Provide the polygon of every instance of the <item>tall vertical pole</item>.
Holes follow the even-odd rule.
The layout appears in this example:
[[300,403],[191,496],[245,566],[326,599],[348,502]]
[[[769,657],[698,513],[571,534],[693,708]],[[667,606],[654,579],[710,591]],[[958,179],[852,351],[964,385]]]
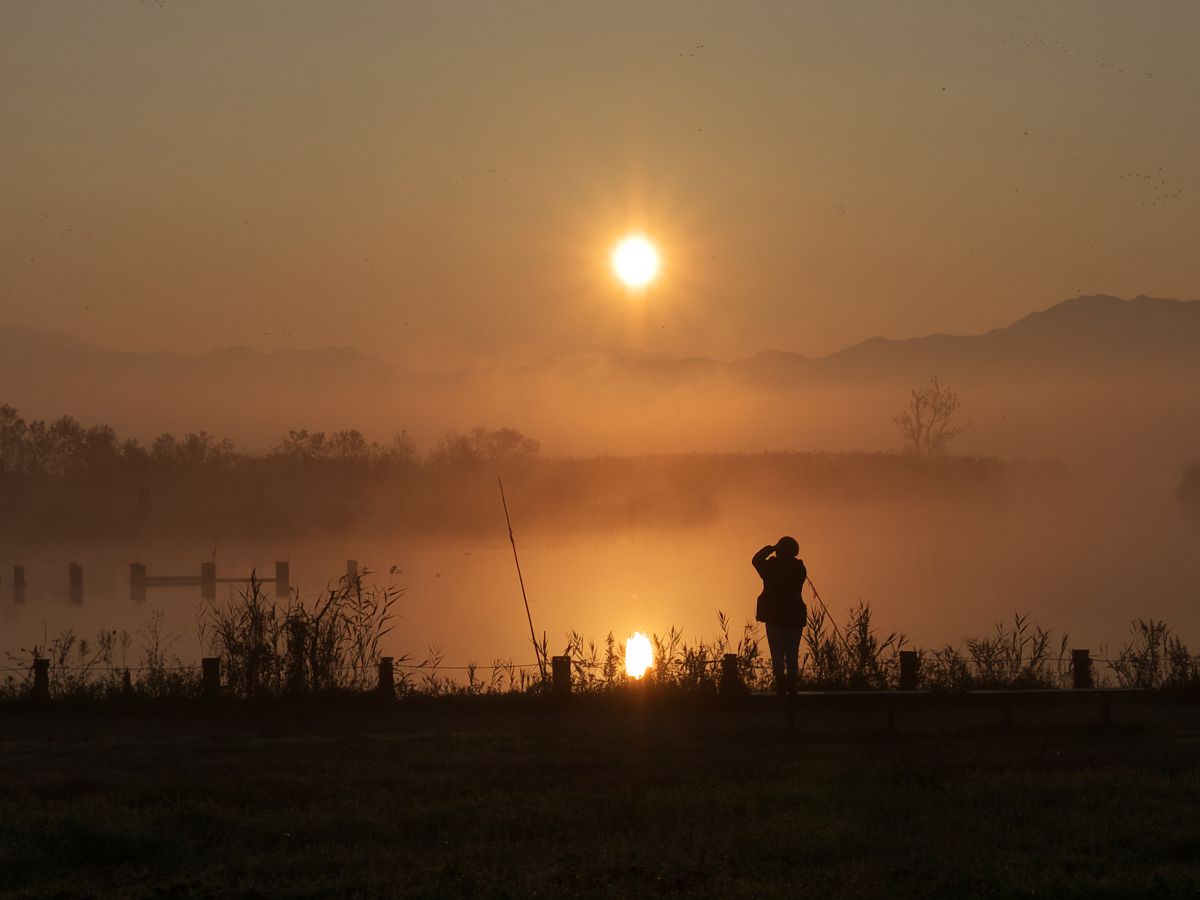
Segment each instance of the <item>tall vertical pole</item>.
[[545,663],[539,646],[537,642],[526,591],[520,566],[512,527],[503,487],[502,480],[498,477],[498,482],[502,499],[510,541],[513,551],[514,559],[530,631],[531,639],[535,652],[541,678],[544,684],[547,677]]

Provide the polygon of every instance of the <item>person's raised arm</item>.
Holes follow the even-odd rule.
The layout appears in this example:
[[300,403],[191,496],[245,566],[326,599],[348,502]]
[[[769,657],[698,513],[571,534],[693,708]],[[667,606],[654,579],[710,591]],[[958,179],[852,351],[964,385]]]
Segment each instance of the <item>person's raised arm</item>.
[[775,545],[767,545],[755,553],[752,559],[752,565],[761,575],[763,571],[763,566],[769,555],[775,551]]

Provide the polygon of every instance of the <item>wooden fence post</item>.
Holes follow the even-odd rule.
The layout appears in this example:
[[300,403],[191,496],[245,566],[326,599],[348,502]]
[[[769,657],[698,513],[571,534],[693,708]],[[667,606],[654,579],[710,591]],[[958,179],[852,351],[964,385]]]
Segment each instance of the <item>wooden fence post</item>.
[[733,696],[745,692],[745,686],[741,678],[738,666],[738,654],[728,653],[723,655],[719,691],[723,695]]
[[130,596],[132,601],[140,604],[146,602],[146,584],[147,570],[146,565],[134,562],[130,564]]
[[220,658],[202,658],[202,697],[206,700],[215,700],[219,698],[221,693],[220,676]]
[[33,661],[34,682],[32,692],[32,700],[42,702],[49,700],[49,668],[50,660],[38,658]]
[[899,678],[899,689],[907,691],[916,690],[918,685],[919,661],[918,651],[913,650],[902,650],[899,654],[900,669]]
[[76,605],[83,605],[84,591],[83,569],[81,565],[76,563],[68,563],[68,590],[70,602]]
[[215,601],[217,596],[216,589],[216,566],[215,562],[201,562],[200,567],[201,595],[202,600],[211,601]]
[[393,699],[395,695],[394,688],[394,657],[387,656],[379,658],[378,669],[378,684],[377,689],[380,695],[387,699]]
[[276,598],[288,598],[290,595],[290,566],[289,561],[276,561],[275,566],[275,583],[274,594]]
[[359,568],[357,560],[349,559],[346,562],[346,576],[351,586],[356,585],[359,577]]
[[18,565],[14,565],[13,570],[13,598],[15,603],[20,604],[24,604],[26,597],[26,591],[25,570],[24,566]]
[[572,689],[571,680],[571,660],[569,656],[555,656],[551,658],[552,672],[552,693],[555,698],[560,699],[568,698],[571,694]]
[[1089,649],[1072,649],[1071,654],[1072,676],[1072,685],[1074,689],[1088,689],[1093,687],[1092,670],[1091,666],[1090,653]]

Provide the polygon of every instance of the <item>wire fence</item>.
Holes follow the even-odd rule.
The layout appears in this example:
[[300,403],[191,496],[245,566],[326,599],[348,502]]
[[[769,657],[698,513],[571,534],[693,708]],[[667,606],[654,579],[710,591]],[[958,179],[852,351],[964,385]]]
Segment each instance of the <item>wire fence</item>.
[[[540,668],[543,663],[535,662],[512,663],[507,661],[494,661],[487,663],[448,664],[430,660],[414,663],[393,658],[392,667],[410,670],[475,671],[493,669],[531,670]],[[93,672],[114,671],[135,673],[159,671],[202,671],[202,664],[152,665],[125,665],[107,661],[90,664],[64,664],[51,661],[53,669],[60,671],[88,671]],[[1032,657],[1006,658],[1001,662],[990,663],[966,659],[961,662],[968,667],[984,670],[1034,665],[1071,665],[1074,661],[1072,656],[1054,656],[1050,657]],[[378,662],[357,665],[342,665],[334,667],[338,672],[368,672],[377,670]],[[689,661],[685,664],[716,668],[725,665],[721,655]],[[27,664],[0,666],[0,673],[28,672],[33,670],[34,665],[32,660]],[[800,672],[818,670],[821,666],[809,656],[801,657]],[[582,668],[601,668],[601,662],[570,657],[574,666]],[[1129,661],[1119,658],[1088,656],[1089,662],[1111,665]],[[771,665],[770,657],[758,657],[753,664],[765,666]]]
[[[815,648],[802,647],[796,677],[802,690],[887,690],[902,686],[901,652],[917,654],[917,666],[908,686],[937,690],[1066,688],[1084,684],[1100,687],[1200,687],[1200,657],[1189,656],[1181,678],[1177,660],[1163,654],[1145,657],[1124,648],[1120,656],[1088,656],[1088,677],[1081,682],[1075,669],[1079,659],[1072,653],[969,656],[969,648],[950,646],[936,651],[901,650],[894,646],[877,656],[859,655],[831,643]],[[549,683],[549,659],[516,662],[496,657],[488,662],[447,663],[436,653],[420,660],[411,656],[381,657],[308,670],[299,665],[301,683],[316,689],[362,690],[392,682],[400,692],[498,693],[530,690]],[[718,641],[708,645],[659,644],[646,673],[645,681],[687,689],[719,689],[732,656],[733,675],[752,690],[770,689],[775,675],[771,656],[759,655],[757,642],[734,644]],[[199,691],[206,666],[180,661],[128,665],[108,657],[79,661],[52,654],[41,657],[53,694],[112,692],[118,685],[151,695],[169,685],[172,690]],[[639,678],[628,675],[622,645],[586,648],[577,640],[562,654],[569,662],[572,687],[583,692],[602,691]],[[295,683],[297,660],[281,655],[256,666],[237,659],[220,658],[217,679],[235,693],[281,693]],[[0,695],[21,693],[38,679],[34,660],[9,656],[9,665],[0,666]],[[384,660],[389,660],[395,679],[385,673]]]

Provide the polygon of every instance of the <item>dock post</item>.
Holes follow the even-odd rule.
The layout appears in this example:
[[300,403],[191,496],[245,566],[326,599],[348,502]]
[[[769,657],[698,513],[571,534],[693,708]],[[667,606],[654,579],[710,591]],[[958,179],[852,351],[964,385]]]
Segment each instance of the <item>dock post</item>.
[[130,564],[130,596],[132,601],[140,604],[146,602],[146,587],[147,567],[143,564],[134,562]]
[[276,561],[275,566],[275,583],[274,594],[276,598],[280,598],[287,599],[290,595],[290,565],[289,561]]
[[200,566],[201,596],[202,600],[209,601],[215,601],[217,596],[216,589],[216,566],[215,562],[202,562]]

